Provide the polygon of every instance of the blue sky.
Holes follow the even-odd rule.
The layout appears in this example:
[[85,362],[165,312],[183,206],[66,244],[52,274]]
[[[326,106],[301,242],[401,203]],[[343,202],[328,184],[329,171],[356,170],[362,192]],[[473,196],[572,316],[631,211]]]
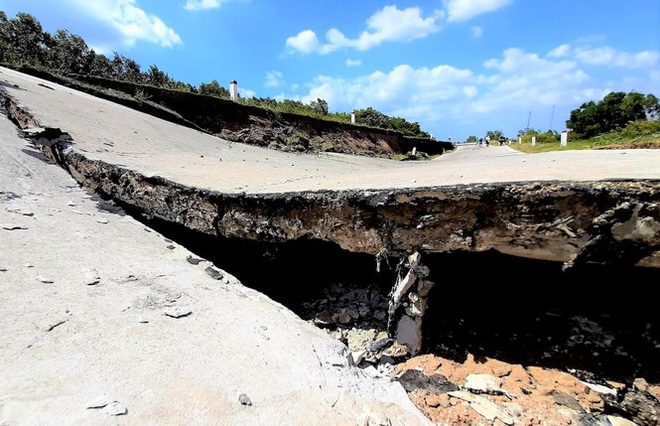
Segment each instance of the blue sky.
[[463,140],[471,135],[482,136],[489,130],[501,130],[510,138],[525,127],[562,131],[571,111],[587,100],[597,101],[611,91],[652,93],[660,97],[660,2],[656,0],[397,0],[385,2],[374,0],[57,0],[0,0],[0,8],[11,18],[18,12],[30,13],[40,21],[45,31],[67,30],[84,38],[95,51],[111,55],[114,50],[137,61],[145,72],[153,63],[173,78],[197,86],[215,79],[227,88],[231,80],[237,80],[240,95],[309,101],[321,98],[328,102],[331,112],[349,112],[357,108],[372,107],[388,115],[415,122],[438,139]]

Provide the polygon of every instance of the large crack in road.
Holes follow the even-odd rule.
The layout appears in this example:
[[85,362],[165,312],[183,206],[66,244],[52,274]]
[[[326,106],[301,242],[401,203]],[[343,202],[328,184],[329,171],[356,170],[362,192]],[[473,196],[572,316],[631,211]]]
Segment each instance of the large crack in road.
[[405,262],[417,253],[428,273],[423,278],[434,285],[425,292],[424,320],[417,325],[424,338],[416,353],[433,353],[459,360],[469,353],[519,363],[584,370],[622,381],[642,376],[651,381],[660,382],[660,325],[652,297],[648,297],[654,283],[660,282],[660,183],[653,180],[615,180],[591,182],[536,182],[473,184],[437,187],[334,191],[328,190],[258,194],[222,192],[186,186],[159,176],[148,176],[122,166],[90,158],[73,148],[76,141],[52,128],[41,129],[36,119],[5,93],[4,111],[26,137],[69,172],[81,185],[114,202],[140,220],[239,278],[243,283],[266,294],[348,343],[351,337],[366,332],[372,345],[384,338],[399,338],[387,323],[392,321],[392,296],[406,271]]

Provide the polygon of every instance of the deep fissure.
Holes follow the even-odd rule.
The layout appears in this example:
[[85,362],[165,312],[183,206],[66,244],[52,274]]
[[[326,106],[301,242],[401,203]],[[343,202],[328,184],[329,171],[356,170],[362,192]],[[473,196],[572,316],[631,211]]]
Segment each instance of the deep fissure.
[[[427,311],[423,320],[423,352],[462,362],[469,353],[477,357],[496,358],[506,362],[569,370],[613,380],[630,381],[637,377],[644,377],[651,381],[660,381],[660,324],[655,303],[648,293],[650,283],[659,282],[660,272],[654,268],[585,266],[577,270],[563,271],[561,263],[515,257],[491,250],[483,252],[422,253],[423,263],[430,268],[429,279],[435,283],[429,294]],[[401,259],[391,255],[381,262],[380,273],[376,269],[376,257],[370,254],[349,252],[330,242],[304,238],[279,244],[205,235],[153,217],[130,206],[119,204],[130,214],[146,225],[238,278],[243,284],[267,295],[304,318],[331,332],[354,328],[386,331],[387,319],[376,313],[384,307],[368,306],[370,312],[345,322],[320,320],[324,313],[314,309],[340,312],[348,302],[339,295],[357,291],[378,292],[382,300],[387,300],[397,275],[396,266]]]
[[[428,307],[423,324],[423,353],[432,353],[461,361],[468,352],[478,357],[494,357],[513,363],[532,364],[563,369],[579,369],[617,380],[628,381],[635,377],[643,377],[656,382],[660,380],[660,333],[657,309],[650,294],[650,284],[660,282],[660,270],[651,268],[605,268],[587,264],[568,272],[562,271],[562,264],[504,255],[491,250],[483,252],[422,253],[424,264],[430,268],[429,279],[436,284],[429,294]],[[346,293],[361,288],[386,300],[396,278],[395,266],[401,259],[390,256],[377,273],[375,256],[344,250],[334,243],[311,239],[303,239],[274,243],[210,236],[192,231],[180,225],[152,218],[149,212],[121,204],[126,211],[149,226],[236,276],[246,285],[262,292],[291,309],[305,319],[312,319],[319,300],[326,299],[325,307],[331,310],[343,297],[328,296],[328,289],[339,284]],[[371,315],[383,307],[372,302],[369,312],[336,324],[324,322],[320,325],[328,329],[354,326],[373,327],[382,332],[386,326],[381,316]],[[31,118],[22,110],[13,112]]]

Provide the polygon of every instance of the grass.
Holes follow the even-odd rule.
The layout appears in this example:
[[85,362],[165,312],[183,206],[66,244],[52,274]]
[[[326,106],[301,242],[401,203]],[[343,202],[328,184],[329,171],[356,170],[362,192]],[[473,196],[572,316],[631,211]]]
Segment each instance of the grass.
[[513,141],[510,147],[519,151],[527,153],[537,153],[555,151],[594,149],[660,149],[660,120],[636,122],[630,124],[625,128],[621,130],[611,132],[587,139],[573,139],[569,133],[567,145],[562,147],[560,142],[538,142],[533,146],[528,139],[524,140],[521,144]]

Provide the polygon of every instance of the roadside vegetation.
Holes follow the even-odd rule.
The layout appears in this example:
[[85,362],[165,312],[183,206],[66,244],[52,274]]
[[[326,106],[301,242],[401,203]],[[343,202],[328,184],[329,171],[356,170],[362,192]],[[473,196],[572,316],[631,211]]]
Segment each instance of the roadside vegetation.
[[[561,146],[561,134],[551,130],[544,132],[534,129],[521,130],[515,137],[506,141],[512,148],[527,153],[534,153],[563,150],[598,149],[630,149],[637,148],[660,149],[660,103],[656,95],[634,92],[611,92],[598,102],[591,101],[583,104],[571,112],[566,124],[569,130],[566,146]],[[498,138],[502,135],[502,131],[490,131],[486,134],[490,137],[492,145],[498,145]],[[467,142],[477,142],[476,136],[470,136]],[[536,140],[532,145],[532,138]]]
[[[75,75],[86,75],[124,81],[167,89],[201,94],[230,100],[230,92],[215,80],[195,86],[188,83],[176,80],[155,65],[151,65],[145,72],[135,60],[114,52],[112,58],[97,53],[88,47],[84,39],[63,29],[58,30],[53,34],[43,31],[41,24],[33,15],[18,12],[14,18],[8,18],[5,12],[0,9],[0,63],[10,67],[30,66],[56,75],[75,79]],[[330,113],[327,101],[320,99],[306,103],[296,100],[285,100],[279,101],[272,98],[252,98],[239,98],[240,103],[281,112],[310,116],[322,119],[346,123],[351,123],[351,113],[339,112]],[[395,131],[409,137],[432,138],[429,133],[422,130],[418,122],[409,122],[402,118],[388,116],[372,108],[353,110],[357,124]]]

